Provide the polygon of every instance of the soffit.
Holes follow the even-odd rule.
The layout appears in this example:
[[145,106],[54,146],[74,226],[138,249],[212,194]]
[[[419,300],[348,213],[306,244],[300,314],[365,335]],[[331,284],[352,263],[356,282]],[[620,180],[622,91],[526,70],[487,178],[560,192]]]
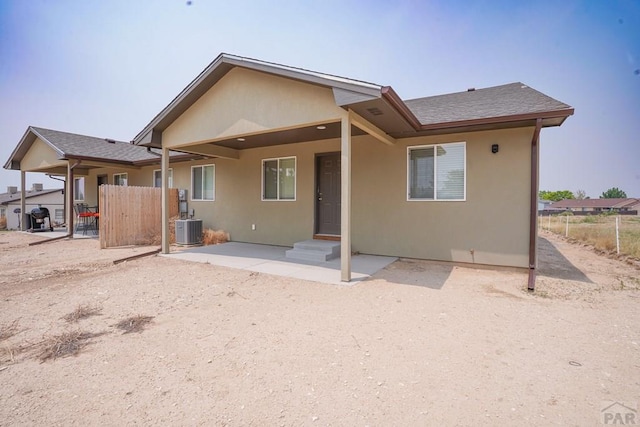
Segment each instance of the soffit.
[[[337,138],[341,137],[341,122],[335,122],[321,125],[327,127],[324,129],[318,129],[316,125],[287,130],[243,136],[244,141],[240,141],[236,138],[225,139],[211,144],[240,150],[304,142],[309,142]],[[352,136],[364,135],[365,133],[352,125]]]

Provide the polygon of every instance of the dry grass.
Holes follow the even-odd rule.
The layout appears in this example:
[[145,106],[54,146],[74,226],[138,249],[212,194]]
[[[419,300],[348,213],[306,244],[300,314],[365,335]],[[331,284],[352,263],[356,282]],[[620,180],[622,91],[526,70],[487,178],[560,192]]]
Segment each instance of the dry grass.
[[154,317],[150,316],[136,315],[122,320],[115,325],[116,328],[124,331],[123,334],[126,334],[136,332],[140,333],[144,330],[146,325],[150,323]]
[[3,230],[7,228],[7,218],[5,217],[0,217],[0,230]]
[[[152,227],[145,236],[144,241],[145,245],[161,245],[161,230],[156,227]],[[175,221],[181,218],[178,216],[174,216],[169,219],[169,244],[175,244]]]
[[7,345],[0,348],[0,364],[11,364],[16,363],[16,357],[20,350],[18,347],[10,346]]
[[19,332],[18,328],[19,326],[18,320],[14,320],[14,321],[7,325],[0,325],[0,341],[3,341],[8,339],[12,337],[18,333]]
[[42,362],[52,359],[54,360],[61,357],[74,356],[78,355],[85,347],[91,343],[91,339],[105,333],[92,333],[77,330],[67,332],[47,338],[39,345],[40,350],[36,357]]
[[222,230],[204,229],[202,236],[202,243],[205,245],[212,245],[224,243],[229,242],[230,238],[229,234]]
[[74,311],[63,316],[63,319],[69,323],[75,323],[83,319],[101,314],[102,310],[102,307],[95,305],[86,304],[84,305],[79,305]]
[[[616,247],[615,216],[579,216],[569,217],[569,229],[568,238],[585,243],[605,253],[616,253]],[[636,259],[640,259],[640,217],[619,216],[619,232],[620,254]],[[565,236],[566,232],[566,217],[552,217],[549,225],[549,218],[545,217],[540,220],[540,228]]]

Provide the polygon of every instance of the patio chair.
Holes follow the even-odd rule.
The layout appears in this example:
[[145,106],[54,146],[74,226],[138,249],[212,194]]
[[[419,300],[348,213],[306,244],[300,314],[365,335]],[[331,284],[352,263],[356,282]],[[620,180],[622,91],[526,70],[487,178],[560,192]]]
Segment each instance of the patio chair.
[[85,236],[88,230],[96,230],[95,226],[96,222],[95,213],[91,211],[86,203],[79,203],[74,205],[74,209],[76,216],[76,227],[74,233],[77,233],[80,228],[82,228],[82,234]]

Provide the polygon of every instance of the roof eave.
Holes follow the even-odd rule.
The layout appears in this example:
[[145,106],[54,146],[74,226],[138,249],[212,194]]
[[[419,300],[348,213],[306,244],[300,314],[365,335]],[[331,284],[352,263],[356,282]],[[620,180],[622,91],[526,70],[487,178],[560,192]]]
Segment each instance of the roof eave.
[[570,116],[574,114],[574,108],[567,109],[514,115],[483,118],[451,122],[429,124],[420,126],[420,130],[424,131],[433,130],[438,130],[450,128],[461,128],[473,126],[484,125],[518,122],[541,119],[561,119],[560,123],[556,125],[543,124],[544,127],[559,126]]
[[421,124],[415,115],[411,111],[404,102],[390,86],[384,86],[381,91],[382,96],[394,109],[400,113],[402,117],[406,120],[408,124],[412,126],[416,131],[420,130]]
[[323,86],[332,87],[359,92],[372,96],[380,97],[381,86],[369,83],[356,81],[311,71],[253,59],[222,53],[213,61],[193,80],[160,112],[152,120],[132,141],[135,145],[142,145],[160,148],[153,131],[163,131],[167,124],[161,124],[176,108],[180,108],[185,101],[190,105],[194,102],[221,78],[215,79],[210,86],[199,95],[191,96],[217,71],[221,71],[222,76],[235,67],[241,67]]
[[116,164],[120,165],[129,166],[136,166],[135,161],[130,161],[98,157],[79,155],[67,155],[58,159],[63,160],[69,160],[92,161],[104,163]]
[[[32,127],[34,126],[28,126],[28,127],[17,145],[4,165],[3,168],[9,170],[20,170],[20,162],[37,137],[39,138],[54,150],[58,156],[63,156],[64,154],[61,150],[45,138]],[[31,133],[33,137],[29,137]]]

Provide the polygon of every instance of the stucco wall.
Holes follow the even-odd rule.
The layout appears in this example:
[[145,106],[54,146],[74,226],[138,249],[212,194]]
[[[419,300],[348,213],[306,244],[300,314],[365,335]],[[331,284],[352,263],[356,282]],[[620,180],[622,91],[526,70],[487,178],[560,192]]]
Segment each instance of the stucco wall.
[[28,170],[33,171],[47,169],[54,167],[61,166],[66,167],[66,161],[58,159],[58,154],[47,144],[37,137],[33,144],[23,158],[20,163],[21,170]]
[[[391,147],[357,139],[353,146],[354,165],[353,170],[353,248],[361,252],[377,254],[440,260],[526,267],[528,263],[530,164],[530,141],[534,129],[507,130],[399,140],[396,146]],[[466,201],[407,201],[407,146],[465,141],[467,153]],[[496,155],[491,152],[491,144],[499,144],[500,150]]]
[[[534,129],[528,128],[399,140],[395,146],[387,146],[368,136],[353,137],[353,225],[353,249],[364,253],[440,260],[526,267],[528,263],[530,157],[530,141]],[[315,153],[340,151],[340,141],[336,139],[310,143],[293,144],[242,151],[239,160],[213,159],[172,165],[175,187],[190,189],[191,165],[215,164],[215,201],[189,201],[189,208],[195,209],[195,217],[204,219],[204,226],[230,232],[232,240],[289,246],[297,241],[311,238],[314,230]],[[456,202],[430,201],[407,201],[407,146],[466,141],[467,151],[466,201]],[[297,156],[297,192],[295,201],[261,201],[261,172],[262,158]],[[500,144],[499,154],[491,153],[491,144]]]
[[[291,144],[243,151],[239,160],[221,159],[203,160],[173,165],[174,187],[189,189],[189,209],[194,209],[196,218],[202,219],[205,227],[221,229],[231,233],[232,240],[238,241],[291,246],[296,241],[311,238],[313,234],[314,218],[315,152],[339,151],[339,140],[330,140],[311,143]],[[296,156],[296,201],[261,201],[261,186],[262,160],[268,158]],[[191,166],[215,164],[215,201],[191,201]],[[252,230],[252,224],[256,224],[256,229]]]
[[[161,169],[159,164],[152,166],[148,166],[138,169],[124,168],[120,167],[91,169],[89,175],[85,176],[85,203],[94,206],[98,204],[98,196],[97,177],[100,175],[107,175],[108,179],[107,184],[114,184],[114,174],[128,173],[128,186],[153,186],[153,170]],[[78,179],[80,176],[76,176]]]
[[233,136],[262,132],[269,129],[284,129],[294,127],[302,123],[307,125],[339,119],[344,112],[334,102],[332,90],[242,68],[234,68],[198,100],[163,132],[163,145],[169,148],[206,141],[213,141]]

